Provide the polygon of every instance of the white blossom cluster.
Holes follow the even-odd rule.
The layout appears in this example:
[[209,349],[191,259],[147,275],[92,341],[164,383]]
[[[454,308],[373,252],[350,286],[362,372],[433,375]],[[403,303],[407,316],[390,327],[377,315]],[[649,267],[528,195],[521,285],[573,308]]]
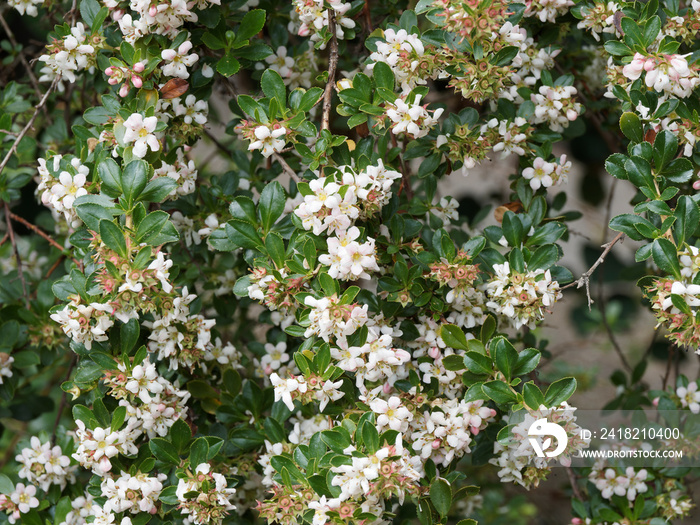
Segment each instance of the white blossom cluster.
[[15,358],[4,352],[0,352],[0,384],[3,384],[4,379],[2,378],[8,377],[6,378],[12,377],[13,373],[12,368],[12,364],[14,363],[14,359]]
[[397,85],[401,86],[402,94],[407,94],[418,85],[424,85],[427,81],[425,74],[419,70],[420,61],[425,52],[424,46],[418,35],[410,34],[404,29],[395,30],[390,28],[384,31],[384,42],[377,42],[375,51],[370,56],[371,63],[367,64],[367,70],[371,72],[377,62],[383,62],[390,66],[395,77]]
[[109,388],[108,394],[118,400],[120,405],[126,408],[126,416],[127,425],[134,433],[145,432],[149,438],[166,436],[170,428],[177,420],[185,417],[187,410],[186,404],[190,397],[190,393],[185,390],[181,390],[168,380],[158,374],[155,364],[145,361],[129,370],[123,363],[118,363],[118,371],[109,373],[104,380],[104,384]]
[[[157,120],[167,123],[174,119],[179,117],[187,125],[197,125],[201,126],[207,123],[209,107],[207,101],[203,100],[198,100],[195,96],[190,94],[183,99],[180,96],[172,99],[159,99],[156,110]],[[182,158],[182,150],[178,148],[179,157]]]
[[256,126],[253,132],[254,140],[248,145],[248,151],[260,150],[263,156],[267,158],[275,153],[279,153],[284,149],[286,142],[285,137],[287,133],[287,129],[277,124],[271,126],[265,125]]
[[646,492],[649,487],[645,482],[649,476],[645,469],[636,470],[631,466],[626,468],[624,474],[619,474],[616,469],[610,468],[602,468],[595,466],[589,475],[589,479],[601,493],[602,497],[606,499],[610,499],[615,495],[625,497],[631,502],[635,500],[638,494]]
[[37,6],[41,6],[44,4],[44,0],[8,0],[9,6],[15,8],[20,14],[24,15],[24,14],[35,17],[38,15],[38,11]]
[[87,525],[87,518],[93,514],[91,514],[94,503],[94,498],[87,490],[83,496],[75,497],[71,502],[71,509],[66,516],[64,521],[58,525]]
[[139,429],[127,425],[123,430],[113,431],[108,428],[96,427],[92,429],[87,428],[83,421],[77,420],[76,436],[78,441],[78,450],[71,456],[85,468],[89,469],[99,476],[104,476],[111,470],[112,466],[110,459],[120,454],[129,455],[136,455],[139,451],[134,442],[141,434]]
[[72,83],[76,82],[76,73],[83,70],[87,69],[91,72],[94,67],[96,55],[96,49],[89,41],[82,22],[78,22],[71,30],[70,34],[61,40],[56,41],[47,47],[49,53],[40,56],[38,60],[46,64],[41,70],[42,75],[38,81],[52,81],[58,75]]
[[134,475],[122,471],[120,476],[116,478],[106,477],[102,480],[101,486],[102,496],[108,498],[103,507],[105,512],[119,513],[127,511],[132,514],[143,512],[154,514],[157,510],[157,502],[163,487],[163,483],[168,477],[164,474],[159,474],[155,477],[150,477],[147,473],[138,472]]
[[[517,117],[512,121],[504,120],[500,121],[495,118],[491,119],[481,127],[482,134],[495,132],[493,151],[501,153],[501,158],[506,158],[513,153],[519,156],[525,155],[525,150],[527,135],[523,129],[528,127],[528,121],[521,117]],[[469,158],[465,159],[465,166],[472,168],[476,165],[477,161]]]
[[[335,25],[335,36],[339,39],[343,39],[345,35],[344,29],[353,29],[356,25],[353,19],[344,16],[351,7],[350,3],[339,0],[307,0],[293,0],[294,9],[289,27],[289,32],[296,32],[299,36],[306,37],[309,35],[311,42],[318,42],[322,40],[320,33],[324,27],[329,29],[329,14],[325,4],[328,4],[334,13]],[[321,44],[320,49],[324,49],[325,45]]]
[[329,510],[337,509],[345,501],[361,502],[364,508],[378,517],[383,513],[382,496],[389,494],[397,496],[401,505],[406,495],[411,493],[415,490],[417,482],[423,474],[423,466],[419,458],[411,455],[403,446],[403,436],[398,434],[394,445],[384,446],[369,456],[359,454],[352,446],[345,452],[352,455],[347,460],[347,464],[332,467],[331,470],[335,475],[331,482],[333,486],[339,487],[341,491],[337,502],[323,501],[317,505],[315,519]]
[[256,63],[256,69],[270,69],[279,73],[285,84],[291,90],[301,87],[307,89],[312,87],[313,75],[318,69],[318,56],[312,45],[305,46],[305,50],[297,54],[290,54],[290,48],[283,46],[278,46],[274,53],[265,58],[264,63],[260,62]]
[[535,322],[543,319],[544,310],[562,297],[557,281],[552,280],[550,271],[539,269],[532,271],[527,269],[524,274],[510,269],[509,262],[493,265],[494,277],[485,283],[485,290],[487,297],[486,307],[493,312],[507,319],[514,328],[518,329],[525,325],[534,329]]
[[544,159],[540,157],[536,157],[532,166],[524,169],[522,173],[523,177],[528,180],[532,189],[536,191],[542,187],[546,189],[567,182],[568,178],[568,174],[571,168],[571,162],[566,160],[566,154],[561,156],[558,162],[548,162]]
[[534,117],[532,121],[535,124],[539,124],[544,123],[548,124],[551,130],[557,132],[563,132],[569,125],[573,121],[577,119],[582,110],[581,104],[573,100],[573,96],[577,94],[576,88],[572,86],[540,86],[538,93],[531,95],[531,100],[535,105]]
[[584,5],[581,9],[581,14],[584,18],[576,25],[580,29],[587,29],[595,39],[596,41],[600,41],[600,35],[603,33],[614,34],[616,30],[614,23],[614,15],[621,9],[618,3],[611,1],[597,1],[591,5]]
[[328,274],[332,277],[344,280],[369,279],[368,270],[378,271],[375,253],[375,241],[370,237],[362,244],[356,240],[360,237],[360,229],[352,225],[355,220],[367,218],[378,212],[388,201],[391,196],[391,187],[394,180],[401,178],[400,173],[386,169],[380,160],[376,166],[369,166],[358,172],[350,166],[340,166],[337,178],[331,176],[318,178],[309,182],[309,193],[304,195],[304,201],[294,211],[295,215],[301,219],[303,227],[307,230],[312,230],[315,235],[336,235],[328,238],[328,254],[324,254],[319,257],[321,263],[329,266]]
[[32,436],[30,440],[30,446],[22,449],[19,454],[15,457],[16,461],[22,465],[18,475],[34,485],[38,485],[43,491],[48,491],[51,485],[57,485],[64,489],[68,483],[74,483],[76,466],[71,466],[69,457],[63,454],[61,447],[57,445],[52,447],[50,441],[42,443],[37,436]]
[[196,294],[189,294],[187,287],[183,287],[181,295],[173,300],[171,308],[155,314],[153,322],[144,322],[151,330],[149,337],[149,350],[157,353],[159,359],[168,359],[170,368],[176,371],[180,365],[192,369],[200,361],[211,346],[211,329],[216,322],[212,319],[207,319],[200,315],[190,314],[189,304],[196,298]]
[[36,495],[37,490],[35,486],[17,483],[13,492],[10,495],[0,494],[0,510],[5,511],[7,515],[8,522],[13,525],[18,522],[22,524],[21,515],[30,512],[30,510],[39,506],[39,501]]
[[622,72],[625,77],[632,81],[639,79],[644,71],[646,72],[644,80],[646,86],[657,92],[682,98],[687,98],[700,83],[700,77],[696,69],[691,69],[686,58],[689,55],[666,55],[662,56],[650,55],[646,56],[637,52],[630,63],[623,67]]
[[62,155],[54,155],[49,159],[49,163],[43,158],[38,159],[38,171],[40,179],[36,192],[40,197],[42,203],[55,213],[62,214],[70,227],[77,228],[81,224],[74,207],[74,203],[77,198],[88,193],[86,187],[89,168],[83,165],[78,158],[72,158],[67,166],[64,161],[65,170],[61,168]]
[[469,446],[474,436],[484,429],[496,414],[495,410],[484,406],[482,400],[467,402],[456,399],[436,400],[432,409],[425,411],[411,422],[409,432],[413,450],[417,452],[424,461],[430,458],[438,465],[448,466],[456,458],[462,457],[466,453],[470,452]]
[[[569,465],[572,457],[580,450],[589,446],[590,439],[584,439],[581,434],[581,427],[576,424],[575,408],[563,402],[559,407],[546,408],[543,404],[538,410],[517,412],[504,418],[509,423],[514,425],[511,431],[511,437],[507,443],[497,440],[494,444],[494,452],[498,455],[488,461],[500,468],[498,475],[502,482],[513,482],[528,488],[538,485],[541,479],[545,477],[551,467],[549,462],[558,461],[565,466]],[[536,421],[544,418],[550,423],[558,424],[566,431],[568,441],[565,451],[560,455],[554,458],[537,456],[535,451],[528,438],[537,439],[540,446],[544,451],[557,443],[544,444],[544,436],[529,436],[529,428]]]
[[182,196],[190,194],[195,191],[198,174],[194,161],[187,159],[181,149],[178,149],[177,160],[171,164],[161,161],[160,167],[155,169],[153,179],[166,176],[176,181],[177,185],[168,196],[169,199],[176,199]]
[[401,98],[396,99],[393,105],[387,109],[386,114],[392,122],[391,128],[392,132],[397,135],[404,133],[409,137],[416,139],[426,136],[429,132],[436,124],[444,109],[440,108],[433,111],[432,114],[427,110],[425,105],[420,105],[421,96],[417,95],[413,103],[409,105]]
[[554,59],[562,50],[549,47],[545,48],[538,47],[533,37],[529,36],[526,29],[506,21],[500,28],[498,35],[506,44],[518,47],[519,51],[512,61],[512,65],[515,69],[513,79],[513,86],[500,94],[498,98],[504,98],[521,103],[522,99],[517,92],[518,87],[525,86],[534,86],[541,77],[542,71],[552,69],[554,65]]
[[265,354],[258,358],[254,358],[255,372],[256,376],[262,378],[268,387],[270,383],[269,377],[272,373],[276,373],[280,376],[284,377],[288,375],[297,375],[298,371],[290,353],[287,352],[287,342],[280,342],[276,344],[268,343],[264,345]]
[[65,334],[73,340],[84,345],[86,349],[91,350],[93,341],[101,342],[108,340],[107,332],[114,324],[111,305],[94,302],[89,304],[81,304],[78,295],[62,309],[50,315],[51,319],[59,324]]
[[321,413],[330,401],[336,401],[344,396],[344,393],[338,389],[342,386],[342,380],[336,381],[329,379],[325,381],[316,376],[312,376],[308,380],[302,376],[289,376],[284,380],[276,373],[270,374],[270,381],[274,389],[275,401],[281,401],[288,407],[290,411],[295,411],[294,400],[299,400],[303,405],[315,401],[319,401],[319,409]]
[[546,22],[555,23],[557,16],[563,15],[567,13],[570,7],[574,5],[573,0],[526,0],[526,8],[524,12],[524,17],[536,17],[542,22]]
[[[211,472],[211,466],[207,463],[203,463],[196,466],[194,473],[188,473],[188,477],[179,479],[176,494],[180,503],[179,508],[183,514],[187,516],[187,520],[196,523],[210,523],[216,525],[220,524],[229,511],[235,508],[231,503],[231,498],[235,493],[237,489],[227,487],[227,481],[222,474]],[[194,497],[191,493],[197,493]]]

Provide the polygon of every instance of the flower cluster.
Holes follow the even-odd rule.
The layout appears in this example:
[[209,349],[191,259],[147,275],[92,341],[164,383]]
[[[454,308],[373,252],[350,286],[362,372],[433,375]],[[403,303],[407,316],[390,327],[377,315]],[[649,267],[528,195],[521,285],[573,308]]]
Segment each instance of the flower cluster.
[[395,30],[390,28],[385,30],[383,36],[385,42],[377,42],[375,51],[370,56],[371,63],[366,67],[371,72],[375,63],[382,62],[390,66],[397,83],[401,88],[403,94],[407,94],[418,85],[425,85],[424,71],[420,68],[421,58],[425,52],[424,46],[418,35],[410,34],[404,29]]
[[70,465],[70,458],[63,454],[61,447],[57,445],[52,447],[50,441],[42,443],[38,437],[32,436],[29,447],[23,448],[16,457],[16,461],[22,465],[18,475],[34,485],[38,485],[43,491],[48,491],[51,485],[57,485],[64,489],[68,483],[75,483],[75,473],[76,467]]
[[600,469],[594,468],[589,475],[589,478],[601,493],[602,497],[610,500],[614,495],[626,497],[630,502],[634,502],[638,494],[646,492],[649,487],[645,482],[649,476],[645,469],[636,470],[630,466],[625,469],[624,474],[620,474],[615,468],[608,468]]
[[286,141],[285,137],[287,133],[287,129],[275,123],[272,127],[265,125],[255,127],[252,131],[252,136],[246,136],[251,142],[248,147],[249,151],[261,150],[261,152],[266,159],[275,153],[280,153],[285,147]]
[[108,341],[107,331],[114,325],[114,319],[112,315],[112,308],[108,305],[95,302],[88,304],[81,304],[80,296],[75,296],[73,300],[62,309],[51,315],[51,319],[59,324],[65,334],[73,340],[84,345],[90,351],[93,341]]
[[534,118],[533,123],[538,124],[543,123],[547,123],[552,131],[561,132],[573,121],[577,119],[582,110],[581,104],[573,100],[573,96],[577,94],[576,88],[572,86],[546,86],[540,86],[538,94],[531,94],[531,100],[535,105]]
[[13,525],[21,519],[21,515],[30,512],[30,510],[39,506],[39,501],[36,495],[37,490],[35,486],[18,483],[13,491],[10,495],[0,494],[0,509],[7,513],[8,522]]
[[38,11],[37,6],[40,6],[44,4],[44,0],[8,0],[9,6],[14,8],[21,14],[25,14],[36,17],[38,15]]
[[567,156],[563,154],[558,162],[547,162],[542,157],[538,157],[533,161],[533,165],[524,169],[522,173],[523,177],[528,180],[531,187],[535,191],[541,188],[545,189],[565,183],[568,179],[568,174],[572,165],[571,162],[566,160]]
[[334,401],[343,397],[345,394],[338,389],[342,386],[343,381],[324,380],[320,376],[312,375],[309,378],[290,376],[283,380],[277,373],[270,374],[270,381],[274,389],[275,401],[281,401],[288,407],[290,411],[295,411],[294,400],[298,400],[303,404],[307,404],[314,401],[319,401],[319,410],[322,412],[330,401]]
[[517,329],[526,326],[533,328],[536,321],[542,320],[544,310],[562,297],[557,281],[552,280],[550,271],[541,269],[520,271],[512,270],[509,262],[494,265],[494,277],[486,282],[484,288],[487,298],[486,307],[493,312],[505,318]]
[[[507,422],[514,425],[510,432],[509,441],[501,440],[494,442],[494,451],[498,456],[488,461],[500,468],[498,475],[502,482],[514,482],[528,488],[538,486],[541,480],[545,479],[549,472],[551,461],[557,460],[563,465],[569,465],[574,454],[589,445],[589,440],[583,438],[581,434],[581,427],[576,424],[575,408],[565,403],[549,409],[543,406],[536,410],[529,410],[512,413]],[[536,439],[543,452],[557,442],[544,446],[543,436],[530,436],[529,432],[530,426],[540,419],[559,425],[566,431],[568,442],[564,453],[553,458],[538,456],[528,439]]]
[[132,86],[137,89],[141,88],[143,84],[143,79],[139,74],[144,71],[146,64],[143,62],[138,62],[130,68],[123,66],[110,66],[105,70],[105,74],[109,77],[108,82],[111,85],[115,85],[122,84],[118,92],[121,97],[126,97],[128,94],[131,87]]
[[178,507],[188,520],[198,524],[210,523],[216,525],[221,524],[223,520],[234,507],[229,501],[236,491],[232,488],[227,488],[227,481],[223,475],[211,471],[211,466],[207,463],[196,465],[194,473],[188,471],[179,479],[176,491],[176,495],[180,503]]
[[155,477],[149,477],[147,473],[138,472],[134,475],[124,472],[117,478],[106,477],[102,480],[101,487],[102,495],[108,499],[102,508],[107,512],[119,513],[127,511],[132,514],[143,512],[153,514],[157,512],[159,496],[163,488],[162,482],[168,477],[164,474],[159,474]]
[[48,162],[44,159],[38,159],[39,164],[38,169],[40,180],[36,191],[40,196],[41,202],[50,209],[58,214],[62,214],[69,226],[76,228],[81,224],[74,207],[74,203],[77,198],[87,194],[87,177],[89,173],[88,167],[83,165],[78,158],[72,158],[69,163],[63,160],[63,156],[55,155]]
[[38,60],[46,64],[41,71],[44,75],[38,80],[43,81],[50,81],[58,75],[72,83],[76,82],[76,73],[83,70],[90,70],[95,66],[96,52],[102,44],[99,36],[89,37],[82,23],[78,22],[62,40],[57,40],[47,46],[48,54],[41,55]]
[[403,99],[399,98],[387,110],[386,114],[392,122],[391,129],[394,134],[400,134],[404,133],[409,137],[416,139],[426,136],[432,127],[434,127],[443,111],[442,107],[433,111],[432,116],[428,111],[425,105],[420,105],[421,96],[418,94],[412,104],[407,104]]
[[78,450],[71,456],[85,468],[90,469],[99,476],[103,476],[112,469],[111,459],[121,453],[127,455],[134,455],[138,453],[138,448],[134,442],[139,436],[141,432],[134,432],[134,429],[128,426],[120,431],[113,431],[108,428],[96,427],[92,429],[87,428],[83,421],[77,420],[76,436],[78,440]]
[[622,72],[625,77],[632,81],[639,79],[644,71],[645,75],[644,81],[647,87],[657,92],[684,98],[688,97],[700,83],[697,66],[689,67],[685,55],[644,55],[636,52],[632,61],[623,68]]
[[[324,0],[293,0],[294,12],[289,31],[295,31],[300,36],[309,36],[312,42],[322,42],[322,30],[330,30],[329,11],[325,6],[326,2],[333,12],[335,32],[335,37],[342,40],[345,36],[345,30],[354,28],[356,24],[353,19],[343,16],[351,9],[351,4],[340,0],[327,0],[324,4]],[[321,44],[319,49],[324,49],[326,44]]]
[[574,5],[574,2],[570,0],[527,0],[525,4],[526,8],[524,12],[524,17],[536,17],[542,22],[546,22],[555,23],[557,17],[567,13],[570,7]]

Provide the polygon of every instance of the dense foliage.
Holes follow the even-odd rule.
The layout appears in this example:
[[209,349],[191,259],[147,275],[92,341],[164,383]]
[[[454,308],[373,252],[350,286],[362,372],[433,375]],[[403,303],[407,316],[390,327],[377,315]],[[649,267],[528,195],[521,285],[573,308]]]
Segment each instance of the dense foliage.
[[[4,419],[0,507],[9,523],[76,525],[187,523],[447,523],[526,523],[533,509],[522,497],[505,501],[493,478],[534,490],[556,464],[567,467],[573,524],[659,524],[689,515],[688,468],[568,468],[572,453],[587,446],[568,400],[577,387],[573,376],[546,383],[538,374],[541,359],[553,359],[537,328],[571,284],[588,292],[590,276],[624,236],[639,242],[640,298],[654,313],[674,355],[700,346],[700,250],[697,244],[700,85],[700,2],[559,0],[491,1],[191,0],[9,0],[0,10],[4,34],[0,100],[0,257],[0,416]],[[579,279],[558,263],[578,210],[567,209],[567,176],[573,164],[560,145],[585,133],[609,151],[605,171],[637,191],[629,211],[609,221],[617,235],[599,251],[600,259]],[[652,407],[700,412],[698,384],[679,373],[654,392],[642,381],[649,355],[612,375],[620,393],[608,408]],[[495,158],[510,158],[509,200],[465,206],[439,190],[448,176],[467,188],[481,183],[471,171]],[[530,423],[543,417],[559,422],[570,438],[566,456],[539,458],[524,438]]]

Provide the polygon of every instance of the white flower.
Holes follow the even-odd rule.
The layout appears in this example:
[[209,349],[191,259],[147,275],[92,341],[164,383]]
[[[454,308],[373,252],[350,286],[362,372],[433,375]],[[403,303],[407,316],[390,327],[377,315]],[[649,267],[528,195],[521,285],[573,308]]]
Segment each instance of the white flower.
[[285,127],[279,127],[271,129],[267,126],[259,126],[254,129],[254,134],[257,140],[251,142],[248,148],[249,151],[260,150],[264,157],[268,157],[275,153],[281,152],[285,145],[286,141],[281,138],[285,136],[287,131]]
[[26,14],[34,17],[38,15],[37,6],[44,4],[44,0],[8,0],[9,6],[14,8],[21,14]]
[[158,122],[157,117],[153,116],[144,118],[140,113],[133,113],[124,123],[126,130],[124,134],[124,140],[127,144],[134,142],[133,153],[136,157],[142,158],[146,155],[149,146],[152,151],[158,151],[160,148],[160,144],[154,133]]
[[522,173],[524,178],[530,181],[531,188],[536,191],[541,187],[548,188],[552,186],[554,182],[551,175],[554,171],[555,165],[545,161],[542,157],[537,157],[533,163],[532,167],[525,168]]
[[413,415],[406,407],[402,405],[400,397],[393,396],[387,401],[378,398],[373,400],[369,403],[370,408],[377,416],[377,428],[380,433],[387,426],[391,429],[402,433],[407,431],[409,422],[413,420]]
[[197,100],[194,95],[188,95],[183,103],[179,97],[172,100],[172,107],[175,112],[175,115],[182,116],[185,123],[190,125],[193,122],[200,125],[207,123],[208,103],[204,100]]
[[10,496],[11,501],[16,504],[21,514],[22,513],[27,513],[33,508],[37,508],[39,505],[39,500],[35,497],[36,493],[36,487],[32,485],[25,486],[23,483],[18,483],[15,487],[14,491]]
[[388,109],[386,113],[393,123],[392,132],[395,134],[405,133],[412,138],[420,138],[426,136],[432,127],[436,124],[439,117],[443,112],[442,108],[435,110],[432,116],[420,103],[421,96],[417,95],[413,104],[409,106],[403,99],[396,99],[393,108]]
[[676,390],[676,394],[680,399],[681,406],[689,408],[692,413],[696,414],[700,413],[700,391],[698,391],[698,386],[697,382],[692,382],[686,387],[680,387]]
[[166,49],[161,52],[161,57],[168,63],[160,68],[165,76],[175,77],[185,79],[189,78],[190,75],[186,68],[193,65],[198,61],[199,57],[196,53],[187,54],[194,47],[190,41],[185,41],[176,50],[172,49]]

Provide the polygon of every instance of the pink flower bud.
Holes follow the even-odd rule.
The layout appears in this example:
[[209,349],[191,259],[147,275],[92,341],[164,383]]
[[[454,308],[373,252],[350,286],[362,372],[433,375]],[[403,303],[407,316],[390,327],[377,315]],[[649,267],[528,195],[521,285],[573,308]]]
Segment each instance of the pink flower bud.
[[151,6],[148,12],[150,17],[155,17],[158,12],[156,7],[155,6]]
[[141,78],[135,75],[134,74],[131,78],[131,81],[134,87],[137,88],[141,88],[143,84],[143,82]]
[[649,72],[650,71],[655,68],[655,61],[652,59],[647,59],[645,62],[643,67],[645,71]]
[[431,347],[429,351],[428,350],[428,355],[434,359],[437,359],[440,355],[440,351],[438,347]]
[[119,83],[119,81],[115,76],[108,78],[108,83],[111,85],[115,85]]
[[386,382],[383,386],[383,391],[385,394],[389,394],[391,392],[392,388],[391,384],[387,383]]
[[113,21],[117,22],[124,16],[125,12],[124,10],[119,9],[112,11],[111,17]]
[[698,190],[700,190],[700,181],[695,181],[693,184],[693,189]]
[[122,85],[119,91],[119,94],[122,98],[128,95],[129,89],[128,85],[126,83]]
[[109,76],[111,76],[113,74],[114,70],[114,68],[110,66],[105,71],[105,73]]
[[652,402],[653,406],[658,407],[658,406],[660,399],[661,398],[655,397]]
[[145,67],[144,63],[142,62],[137,62],[133,67],[133,71],[137,73],[144,71]]
[[432,448],[435,450],[436,450],[440,447],[441,443],[441,440],[439,439],[435,439],[432,444]]

